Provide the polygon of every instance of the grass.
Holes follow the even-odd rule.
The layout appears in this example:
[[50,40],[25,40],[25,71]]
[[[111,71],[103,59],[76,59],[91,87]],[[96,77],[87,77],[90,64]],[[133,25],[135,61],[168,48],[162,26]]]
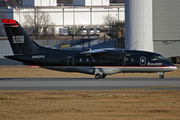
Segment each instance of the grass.
[[[25,119],[32,120],[36,119],[41,120],[47,119],[68,120],[179,120],[180,116],[180,91],[170,90],[119,90],[106,90],[102,91],[98,90],[84,90],[80,91],[0,91],[0,120],[18,120]],[[5,78],[18,77],[93,77],[95,76],[78,73],[69,73],[53,71],[40,68],[34,68],[22,66],[0,66],[0,76]],[[115,74],[110,77],[158,77],[156,73],[151,74]],[[180,77],[180,70],[179,67],[177,71],[171,72],[165,74],[165,77]]]
[[100,120],[120,120],[118,119],[125,120],[140,120],[138,119],[147,120],[179,120],[180,116],[180,91],[160,91],[122,90],[114,90],[104,91],[93,90],[89,91],[0,91],[0,119],[5,119],[9,120],[14,119],[46,119],[79,120],[93,120],[91,119]]

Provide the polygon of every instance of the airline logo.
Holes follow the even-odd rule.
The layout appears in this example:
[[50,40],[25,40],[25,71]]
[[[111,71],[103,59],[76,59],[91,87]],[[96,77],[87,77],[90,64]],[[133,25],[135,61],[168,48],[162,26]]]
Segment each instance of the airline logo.
[[24,43],[24,36],[13,36],[13,43]]
[[152,63],[148,62],[147,65],[148,66],[162,66],[162,63]]

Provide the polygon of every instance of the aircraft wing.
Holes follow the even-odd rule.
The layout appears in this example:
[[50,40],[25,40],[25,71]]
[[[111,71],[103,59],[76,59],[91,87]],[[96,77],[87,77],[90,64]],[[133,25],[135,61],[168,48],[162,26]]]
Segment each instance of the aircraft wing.
[[99,49],[87,51],[82,52],[79,54],[86,54],[87,56],[91,56],[94,60],[107,61],[115,62],[123,60],[124,54],[124,50],[120,49],[110,48],[106,48],[102,49]]
[[96,50],[92,50],[79,53],[82,54],[86,54],[87,56],[91,56],[93,54],[103,53],[107,51],[104,49],[98,49]]

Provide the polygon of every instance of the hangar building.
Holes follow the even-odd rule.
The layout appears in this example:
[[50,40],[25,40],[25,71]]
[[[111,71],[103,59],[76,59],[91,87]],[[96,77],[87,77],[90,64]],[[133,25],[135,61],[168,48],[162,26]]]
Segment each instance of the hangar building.
[[179,56],[180,56],[180,6],[180,0],[153,0],[153,35],[154,51],[163,55],[166,57]]
[[[180,1],[178,0],[125,0],[125,8],[126,14],[125,21],[126,31],[125,29],[126,39],[126,47],[127,45],[129,49],[136,49],[152,51],[156,52],[161,54],[167,58],[174,56],[180,56],[180,5]],[[150,48],[154,48],[153,50]]]

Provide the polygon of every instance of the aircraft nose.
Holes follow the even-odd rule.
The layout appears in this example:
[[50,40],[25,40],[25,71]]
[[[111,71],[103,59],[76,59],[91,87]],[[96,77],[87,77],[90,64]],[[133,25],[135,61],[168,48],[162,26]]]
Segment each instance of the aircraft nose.
[[177,68],[174,64],[170,62],[171,63],[170,67],[172,68],[169,68],[173,71],[178,69]]
[[178,69],[177,68],[174,64],[169,61],[167,61],[167,65],[169,66],[170,71],[174,71]]
[[176,66],[172,66],[172,70],[177,70],[177,67]]
[[177,68],[172,62],[171,65],[171,69],[174,70],[172,71],[177,70]]

